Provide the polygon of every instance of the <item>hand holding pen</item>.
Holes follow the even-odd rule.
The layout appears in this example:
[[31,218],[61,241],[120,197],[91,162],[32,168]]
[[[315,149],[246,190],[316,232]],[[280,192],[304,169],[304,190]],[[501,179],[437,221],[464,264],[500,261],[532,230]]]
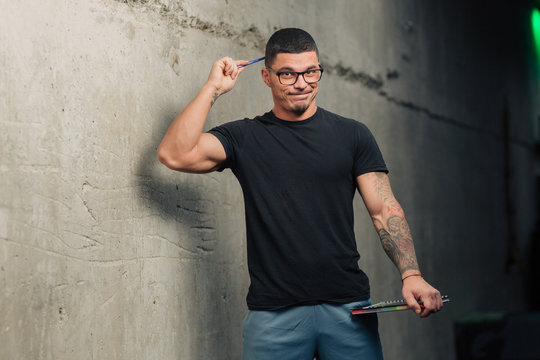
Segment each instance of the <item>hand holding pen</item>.
[[215,61],[209,75],[207,84],[213,87],[213,99],[212,103],[221,95],[226,93],[234,87],[240,73],[248,66],[264,59],[263,57],[250,61],[242,60],[234,60],[230,57],[225,57]]
[[265,57],[260,57],[260,58],[253,60],[249,61],[247,64],[243,65],[238,65],[238,68],[242,68],[258,62],[265,59]]

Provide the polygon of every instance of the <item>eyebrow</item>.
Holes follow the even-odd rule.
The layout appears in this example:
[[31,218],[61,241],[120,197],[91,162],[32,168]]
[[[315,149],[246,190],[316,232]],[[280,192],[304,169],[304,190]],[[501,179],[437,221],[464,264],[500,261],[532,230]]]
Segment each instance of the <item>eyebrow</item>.
[[[291,67],[286,66],[277,70],[276,72],[284,72],[288,71],[293,72],[303,72],[301,71],[296,71],[291,68]],[[314,69],[318,69],[320,66],[321,65],[315,66],[317,65],[311,65],[305,70],[303,71],[306,71]]]

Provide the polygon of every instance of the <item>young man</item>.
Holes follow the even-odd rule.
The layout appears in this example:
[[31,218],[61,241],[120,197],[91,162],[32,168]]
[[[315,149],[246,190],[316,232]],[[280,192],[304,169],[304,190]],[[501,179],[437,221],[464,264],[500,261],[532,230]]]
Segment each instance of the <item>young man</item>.
[[[403,280],[402,296],[422,318],[442,308],[441,294],[422,279],[420,273],[410,232],[401,207],[392,194],[385,164],[375,140],[365,125],[329,112],[316,106],[316,97],[323,70],[320,65],[317,47],[311,36],[301,29],[279,29],[267,42],[265,64],[261,72],[263,80],[272,92],[274,105],[271,111],[255,118],[231,122],[202,133],[204,123],[213,103],[221,96],[233,88],[247,61],[235,61],[227,57],[215,62],[206,83],[199,93],[170,126],[158,150],[159,160],[171,169],[193,173],[202,173],[231,168],[241,185],[244,195],[247,231],[248,263],[251,283],[247,299],[249,311],[244,323],[243,354],[245,359],[312,359],[315,353],[322,359],[381,359],[382,354],[375,315],[351,316],[350,309],[370,304],[368,277],[358,267],[359,256],[353,229],[353,195],[359,190],[386,252],[400,272]],[[418,301],[423,301],[424,309],[419,306]]]

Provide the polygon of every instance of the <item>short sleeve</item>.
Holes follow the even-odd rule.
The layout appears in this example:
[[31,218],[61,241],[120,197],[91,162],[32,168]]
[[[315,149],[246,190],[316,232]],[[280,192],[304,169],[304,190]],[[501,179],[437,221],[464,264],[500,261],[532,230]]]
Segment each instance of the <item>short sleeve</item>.
[[384,160],[382,154],[374,137],[368,128],[363,123],[357,123],[355,134],[356,135],[355,140],[355,155],[353,171],[355,178],[363,174],[370,172],[379,172],[377,171],[388,173],[388,170]]
[[237,162],[237,155],[239,152],[239,148],[242,141],[247,123],[245,120],[240,120],[234,121],[217,126],[207,132],[215,136],[216,136],[224,148],[226,155],[226,160],[218,171],[221,171],[226,168],[230,168],[234,170]]
[[233,152],[232,140],[229,133],[226,128],[222,126],[211,128],[208,132],[216,137],[221,143],[225,151],[226,155],[226,160],[218,171],[222,171],[226,168],[231,168],[231,159],[233,158],[234,150]]

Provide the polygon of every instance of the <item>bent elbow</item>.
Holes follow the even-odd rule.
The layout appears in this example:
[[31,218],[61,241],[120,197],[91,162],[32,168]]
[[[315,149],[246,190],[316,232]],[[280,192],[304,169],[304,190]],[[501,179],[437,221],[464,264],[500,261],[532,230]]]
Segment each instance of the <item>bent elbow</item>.
[[167,151],[161,147],[159,147],[157,151],[157,156],[159,161],[164,165],[173,170],[181,170],[181,163]]
[[217,170],[219,164],[215,161],[201,157],[197,151],[187,151],[189,152],[168,149],[161,146],[157,150],[157,156],[159,161],[170,169],[177,171],[188,173],[208,173]]
[[371,214],[371,216],[370,216],[374,226],[377,230],[384,227],[384,220],[382,214],[378,213],[379,214]]

